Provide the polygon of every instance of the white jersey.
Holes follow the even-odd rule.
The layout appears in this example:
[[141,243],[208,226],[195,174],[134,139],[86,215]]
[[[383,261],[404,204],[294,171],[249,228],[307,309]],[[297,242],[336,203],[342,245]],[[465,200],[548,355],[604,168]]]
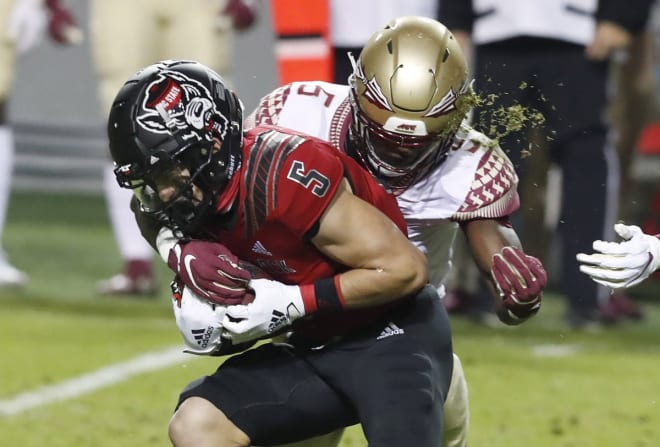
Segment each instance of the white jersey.
[[437,0],[347,0],[330,0],[330,36],[333,47],[362,47],[377,30],[382,29],[385,24],[398,17],[410,15],[422,16],[436,19],[438,4]]
[[[512,164],[502,150],[484,135],[464,125],[456,137],[453,146],[444,162],[422,179],[396,197],[408,225],[409,237],[428,257],[431,283],[437,287],[440,294],[444,295],[444,282],[451,266],[452,245],[458,228],[458,222],[484,218],[499,218],[507,216],[518,209],[519,201],[517,190],[518,179]],[[288,128],[320,138],[343,150],[351,119],[348,86],[317,81],[313,82],[296,82],[280,87],[264,97],[256,108],[245,120],[245,129],[258,125],[267,124]]]
[[566,1],[544,0],[473,0],[473,9],[475,17],[472,33],[473,42],[478,45],[491,43],[514,37],[527,36],[556,39],[583,45],[587,45],[593,38],[596,26],[596,12],[599,0],[574,0]]

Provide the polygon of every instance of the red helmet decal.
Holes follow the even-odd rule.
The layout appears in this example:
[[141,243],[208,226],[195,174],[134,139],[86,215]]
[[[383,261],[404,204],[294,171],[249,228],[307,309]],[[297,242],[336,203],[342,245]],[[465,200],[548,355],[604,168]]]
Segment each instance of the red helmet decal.
[[147,106],[154,109],[161,104],[168,111],[173,109],[180,104],[182,96],[182,89],[173,79],[166,79],[165,82],[154,84],[152,84],[148,90]]
[[402,123],[398,125],[397,125],[395,129],[395,132],[410,134],[414,134],[416,129],[417,129],[417,125],[413,123]]

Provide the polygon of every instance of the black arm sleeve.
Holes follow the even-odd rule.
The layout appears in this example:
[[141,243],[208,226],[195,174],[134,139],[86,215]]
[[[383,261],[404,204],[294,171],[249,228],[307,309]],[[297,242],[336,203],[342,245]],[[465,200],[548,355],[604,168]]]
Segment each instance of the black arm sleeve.
[[636,34],[643,31],[647,23],[654,0],[600,0],[596,16],[597,20],[602,21],[607,21],[619,24],[631,33]]
[[452,31],[457,30],[466,31],[471,33],[473,28],[474,16],[472,0],[441,0],[439,7],[439,21]]

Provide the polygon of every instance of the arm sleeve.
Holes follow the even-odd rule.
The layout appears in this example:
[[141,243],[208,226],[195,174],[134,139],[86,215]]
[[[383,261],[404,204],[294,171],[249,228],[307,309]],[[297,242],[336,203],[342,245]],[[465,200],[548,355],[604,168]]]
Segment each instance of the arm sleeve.
[[619,24],[630,32],[636,34],[642,31],[646,26],[654,0],[630,0],[626,1],[618,0],[600,0],[598,6],[596,17],[598,21],[608,21]]
[[441,0],[439,7],[439,21],[445,25],[449,30],[460,30],[472,33],[474,19],[473,4],[472,6],[473,0]]

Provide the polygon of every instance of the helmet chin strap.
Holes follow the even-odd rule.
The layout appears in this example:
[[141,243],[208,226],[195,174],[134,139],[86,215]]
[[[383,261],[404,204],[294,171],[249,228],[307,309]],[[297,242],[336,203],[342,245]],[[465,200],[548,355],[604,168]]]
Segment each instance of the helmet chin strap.
[[240,176],[234,175],[229,181],[220,195],[219,196],[215,208],[216,213],[223,214],[229,211],[232,207],[238,195],[238,191],[239,181]]

